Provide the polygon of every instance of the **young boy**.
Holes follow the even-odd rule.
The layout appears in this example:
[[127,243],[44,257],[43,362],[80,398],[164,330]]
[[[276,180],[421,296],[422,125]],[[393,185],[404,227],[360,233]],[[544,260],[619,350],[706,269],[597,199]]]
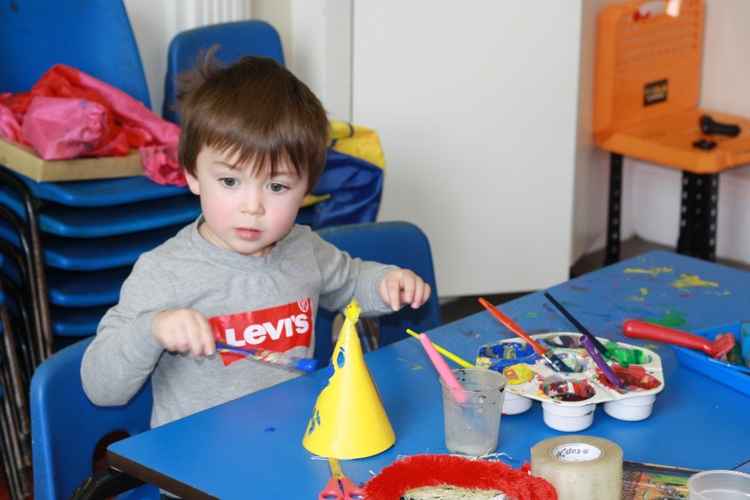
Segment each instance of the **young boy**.
[[278,366],[216,352],[215,337],[237,347],[252,347],[312,358],[314,346],[313,321],[319,306],[338,311],[355,296],[365,314],[383,314],[407,305],[417,309],[430,297],[430,286],[409,270],[354,259],[325,242],[307,227],[293,223],[306,193],[311,192],[324,166],[329,127],[324,109],[310,90],[287,70],[270,59],[245,58],[230,67],[204,69],[202,80],[182,97],[180,105],[182,125],[179,154],[191,191],[200,197],[202,216],[171,239],[140,257],[121,290],[119,303],[107,312],[83,358],[81,373],[84,391],[95,405],[124,405],[151,375],[154,402],[151,420],[152,428],[297,376]]

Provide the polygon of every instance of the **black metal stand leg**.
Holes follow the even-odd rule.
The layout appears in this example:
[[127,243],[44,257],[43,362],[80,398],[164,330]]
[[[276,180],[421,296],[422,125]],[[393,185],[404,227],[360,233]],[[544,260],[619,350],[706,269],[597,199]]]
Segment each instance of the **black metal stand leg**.
[[719,185],[719,173],[709,175],[707,205],[707,220],[708,218],[707,241],[708,244],[706,254],[704,258],[711,261],[716,261],[716,247],[717,243],[718,217]]
[[697,204],[700,210],[700,217],[697,218],[696,237],[693,255],[704,260],[715,261],[718,206],[718,187],[719,183],[718,174],[701,175],[698,181]]
[[680,229],[677,248],[678,253],[689,255],[706,260],[715,261],[716,256],[717,222],[718,216],[719,174],[698,174],[683,172],[680,218]]
[[677,245],[677,253],[690,255],[693,244],[693,232],[695,212],[694,208],[695,202],[695,174],[683,171],[682,174],[681,199],[680,204],[680,220],[679,235]]
[[610,157],[610,175],[606,248],[604,265],[608,265],[619,261],[620,257],[620,237],[621,215],[622,179],[623,155],[611,152]]

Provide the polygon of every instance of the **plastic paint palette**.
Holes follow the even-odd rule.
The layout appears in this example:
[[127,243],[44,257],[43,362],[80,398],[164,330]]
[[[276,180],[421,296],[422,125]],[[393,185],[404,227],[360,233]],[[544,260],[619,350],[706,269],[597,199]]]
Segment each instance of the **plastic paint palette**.
[[596,404],[604,402],[604,411],[614,418],[630,421],[642,420],[650,416],[656,395],[664,389],[664,382],[661,359],[654,351],[638,346],[598,338],[606,346],[616,346],[623,355],[633,357],[639,363],[623,361],[622,365],[615,361],[608,360],[610,366],[626,384],[626,389],[617,389],[605,378],[581,343],[582,334],[570,332],[553,332],[532,336],[553,350],[574,373],[560,373],[551,368],[545,360],[534,353],[530,346],[523,340],[514,338],[483,346],[479,350],[476,360],[476,365],[502,372],[508,378],[503,413],[508,414],[522,413],[531,407],[533,400],[541,401],[545,424],[556,430],[574,432],[585,429],[592,424]]

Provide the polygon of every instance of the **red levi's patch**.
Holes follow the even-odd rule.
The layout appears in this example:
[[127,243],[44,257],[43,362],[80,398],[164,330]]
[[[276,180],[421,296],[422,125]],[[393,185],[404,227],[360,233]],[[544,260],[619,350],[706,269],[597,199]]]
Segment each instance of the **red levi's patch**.
[[[310,348],[313,328],[313,322],[310,297],[287,304],[259,310],[212,317],[208,319],[212,329],[215,340],[239,348],[252,348],[283,353],[295,347]],[[226,352],[220,352],[224,365],[228,365],[234,362],[246,358],[241,354]]]

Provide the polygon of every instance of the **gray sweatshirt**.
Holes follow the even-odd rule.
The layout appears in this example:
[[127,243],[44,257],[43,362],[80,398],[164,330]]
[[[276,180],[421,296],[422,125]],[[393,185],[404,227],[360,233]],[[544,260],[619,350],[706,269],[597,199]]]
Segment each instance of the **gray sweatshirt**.
[[[323,240],[306,226],[297,226],[264,257],[244,256],[230,250],[219,248],[206,241],[197,230],[199,220],[184,228],[174,237],[155,249],[141,255],[121,289],[119,303],[110,309],[100,322],[96,336],[83,356],[81,374],[84,391],[94,404],[108,406],[125,404],[151,376],[154,402],[150,425],[154,427],[293,378],[296,374],[285,369],[250,359],[244,359],[225,365],[220,354],[199,358],[166,352],[152,335],[151,327],[154,314],[167,309],[193,308],[208,318],[232,315],[237,318],[253,317],[256,311],[274,311],[301,304],[308,309],[311,323],[319,306],[338,311],[355,296],[365,314],[383,314],[391,311],[378,294],[378,286],[390,266],[354,259]],[[298,356],[312,357],[314,347],[314,331],[307,319],[292,315],[287,318],[280,317],[247,328],[244,333],[227,329],[227,338],[242,344],[260,343],[261,347],[286,340],[296,342],[288,349]]]

